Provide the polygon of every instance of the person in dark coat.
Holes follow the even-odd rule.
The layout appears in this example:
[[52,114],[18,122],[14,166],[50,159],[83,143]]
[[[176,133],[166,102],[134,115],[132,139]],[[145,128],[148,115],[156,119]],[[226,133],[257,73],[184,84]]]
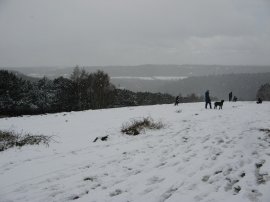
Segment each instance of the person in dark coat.
[[236,102],[238,99],[235,95],[233,98],[233,102]]
[[175,100],[175,106],[179,106],[178,105],[180,101],[179,96],[177,96]]
[[257,104],[261,104],[262,103],[262,99],[260,98],[258,98]]
[[233,101],[232,100],[232,92],[230,92],[229,95],[229,102]]
[[206,110],[209,103],[210,108],[211,109],[212,109],[210,95],[209,96],[209,91],[208,89],[205,93],[205,106]]

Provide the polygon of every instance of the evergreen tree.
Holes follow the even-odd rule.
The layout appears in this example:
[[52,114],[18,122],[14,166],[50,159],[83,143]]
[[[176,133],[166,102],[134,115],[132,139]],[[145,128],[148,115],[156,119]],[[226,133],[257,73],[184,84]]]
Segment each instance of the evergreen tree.
[[78,67],[80,66],[76,66],[73,71],[73,72],[70,77],[70,78],[73,83],[74,89],[73,87],[75,98],[76,96],[76,107],[78,110],[82,110],[84,109],[83,107],[84,105],[83,100],[86,94],[86,90],[87,86],[86,87],[86,82],[88,75],[85,70],[82,70]]
[[78,110],[75,108],[76,104],[76,98],[73,92],[74,92],[74,87],[73,82],[69,79],[61,77],[59,77],[53,81],[53,87],[55,92],[55,96],[52,104],[53,108],[53,110],[58,112],[61,111],[65,111]]
[[113,98],[112,93],[114,89],[114,86],[110,83],[110,79],[109,76],[102,71],[101,72],[100,70],[93,74],[93,88],[92,86],[94,96],[93,103],[94,108],[102,108],[107,107],[111,102],[112,104]]
[[41,113],[51,112],[53,100],[55,96],[55,92],[53,89],[53,82],[47,78],[45,77],[41,78],[36,84],[37,89],[35,89],[37,94],[36,94],[35,98],[36,96],[35,102],[38,107],[41,111]]
[[263,100],[270,101],[270,85],[269,83],[265,83],[267,84],[262,85],[257,92],[257,98],[261,98]]

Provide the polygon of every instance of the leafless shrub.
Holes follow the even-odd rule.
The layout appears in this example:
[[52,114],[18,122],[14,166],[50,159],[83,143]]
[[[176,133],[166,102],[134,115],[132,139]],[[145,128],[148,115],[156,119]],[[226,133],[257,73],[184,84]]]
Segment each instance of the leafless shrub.
[[1,131],[0,129],[0,151],[3,151],[9,148],[14,147],[21,147],[27,145],[35,145],[44,144],[49,147],[49,143],[53,137],[41,135],[34,135],[28,134],[24,135],[16,133],[12,131]]
[[127,123],[122,126],[121,132],[124,133],[128,135],[138,135],[143,131],[146,129],[149,129],[156,130],[160,129],[164,127],[164,125],[161,121],[157,122],[155,122],[151,117],[147,117],[140,120],[132,120],[131,122]]
[[262,128],[260,129],[259,130],[259,131],[264,132],[268,134],[270,134],[270,129]]

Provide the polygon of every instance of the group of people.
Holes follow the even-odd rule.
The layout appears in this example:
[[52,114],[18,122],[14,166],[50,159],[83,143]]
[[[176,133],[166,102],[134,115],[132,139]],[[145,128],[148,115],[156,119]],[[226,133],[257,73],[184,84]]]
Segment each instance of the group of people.
[[[210,109],[212,109],[211,101],[209,91],[208,89],[205,93],[205,106],[206,110],[209,104]],[[231,91],[229,94],[229,102],[234,101],[232,102],[236,102],[238,99],[235,95],[234,97]],[[180,100],[179,96],[177,96],[175,100],[175,106],[177,106],[179,104]],[[255,103],[260,104],[262,103],[262,99],[260,98],[259,97],[257,102]]]
[[[208,89],[205,93],[205,106],[206,110],[209,104],[210,109],[212,109],[211,101],[209,93],[209,91]],[[229,101],[232,102],[230,101],[236,102],[238,99],[235,95],[234,98],[232,92],[230,92],[229,95]]]
[[[210,107],[210,109],[212,109],[210,95],[209,96],[209,91],[208,89],[205,93],[205,108],[207,109],[208,104]],[[238,99],[235,95],[234,98],[232,92],[230,92],[229,95],[229,102],[234,101],[232,102],[236,102]],[[259,97],[256,103],[259,104],[263,103],[262,102],[262,99],[260,98]]]
[[[208,89],[205,93],[205,97],[204,95],[205,99],[205,109],[207,109],[208,104],[211,110],[212,108],[211,101],[209,93],[209,91]],[[236,102],[237,101],[237,97],[235,95],[232,99],[232,92],[230,92],[229,95],[229,101],[232,102],[230,101]]]
[[236,102],[238,99],[235,95],[234,98],[231,91],[229,94],[229,102],[232,102],[230,101]]

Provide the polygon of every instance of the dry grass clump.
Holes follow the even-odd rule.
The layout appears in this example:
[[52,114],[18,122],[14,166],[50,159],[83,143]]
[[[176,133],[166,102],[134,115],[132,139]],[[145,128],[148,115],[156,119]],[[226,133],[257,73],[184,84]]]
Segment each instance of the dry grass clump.
[[23,135],[16,133],[12,131],[1,131],[0,129],[0,151],[3,151],[9,148],[14,147],[21,147],[27,145],[35,145],[44,144],[49,147],[49,143],[51,139],[51,137],[42,135],[33,135],[29,134]]
[[268,134],[270,134],[270,129],[262,128],[260,129],[259,130],[259,131],[264,132]]
[[157,122],[155,122],[151,117],[147,117],[140,120],[132,120],[131,122],[127,123],[122,126],[121,132],[128,135],[138,135],[143,131],[145,131],[145,129],[149,129],[156,130],[163,128],[165,126],[161,121]]

